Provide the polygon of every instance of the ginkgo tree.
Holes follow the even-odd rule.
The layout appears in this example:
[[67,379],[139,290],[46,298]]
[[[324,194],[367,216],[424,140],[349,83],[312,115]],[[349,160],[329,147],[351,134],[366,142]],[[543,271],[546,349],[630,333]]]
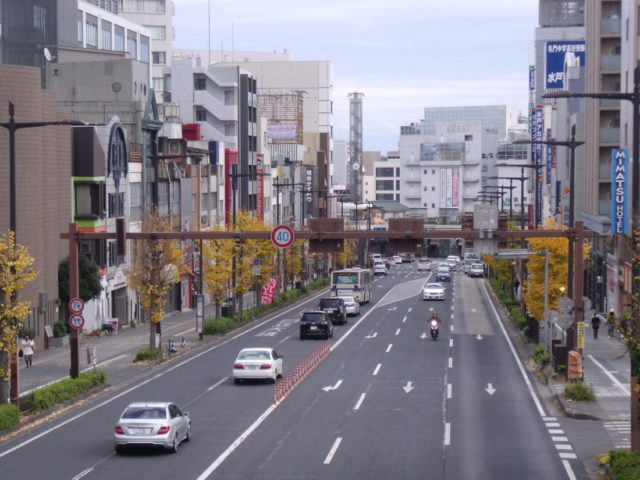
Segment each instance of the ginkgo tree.
[[357,249],[357,239],[345,239],[343,243],[343,250],[336,255],[336,263],[339,268],[347,268],[349,264],[355,261],[355,256]]
[[[208,240],[203,242],[203,256],[206,260],[203,266],[203,281],[210,296],[213,302],[216,306],[216,316],[219,316],[219,308],[226,299],[229,289],[232,276],[232,257],[234,253],[234,240],[217,239],[215,240]],[[214,231],[223,231],[224,227],[217,226]]]
[[[542,253],[548,250],[549,254],[548,271],[548,305],[550,310],[556,309],[558,301],[567,290],[568,258],[568,239],[564,237],[552,237],[548,238],[530,238],[528,242],[530,251]],[[530,314],[539,321],[543,321],[544,315],[545,255],[531,255],[527,267],[528,275],[523,287],[523,296]],[[543,229],[557,230],[561,227],[551,219],[544,225]],[[590,245],[586,244],[583,250],[584,258],[589,257]],[[582,272],[575,273],[581,276]]]
[[[184,269],[183,253],[178,240],[170,239],[139,239],[134,241],[132,247],[130,270],[128,272],[128,286],[137,291],[141,307],[149,315],[150,337],[149,342],[150,348],[159,348],[161,336],[161,324],[165,314],[165,307],[171,287],[178,281]],[[156,209],[143,217],[141,229],[145,232],[171,232],[171,225],[167,217],[161,217]]]
[[30,306],[29,302],[19,300],[19,292],[23,290],[27,284],[35,279],[39,273],[33,268],[34,258],[30,256],[27,247],[16,243],[14,231],[0,236],[0,403],[5,404],[10,402],[9,382],[11,373],[10,359],[16,355],[18,334],[24,320],[28,314]]

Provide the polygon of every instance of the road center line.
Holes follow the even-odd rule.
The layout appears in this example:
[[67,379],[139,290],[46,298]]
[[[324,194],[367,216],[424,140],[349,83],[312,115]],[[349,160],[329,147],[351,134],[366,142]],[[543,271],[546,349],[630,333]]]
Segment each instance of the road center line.
[[448,422],[445,423],[444,440],[444,445],[446,446],[450,446],[451,442],[451,434],[450,430],[451,424]]
[[386,353],[389,353],[392,347],[392,344],[389,344],[386,350]]
[[451,399],[452,397],[452,384],[448,383],[447,386],[447,399]]
[[366,393],[362,393],[360,396],[358,401],[354,407],[354,410],[358,410],[360,407],[366,395]]
[[451,338],[449,342],[449,347],[453,347],[453,338]]
[[412,311],[412,307],[409,307],[408,309],[408,313],[410,313]]
[[89,468],[88,468],[81,472],[79,474],[72,478],[72,480],[78,480],[90,473],[92,470],[93,472],[93,467]]
[[208,388],[207,387],[207,391],[210,391],[214,389],[220,385],[225,382],[229,379],[229,376],[223,378]]
[[396,336],[399,335],[399,334],[401,330],[402,329],[398,328],[395,333]]
[[339,437],[335,440],[335,441],[331,449],[328,454],[323,463],[326,464],[330,464],[332,460],[332,459],[336,452],[343,438]]
[[381,364],[378,364],[374,370],[373,373],[374,377],[375,376],[377,375],[381,367]]
[[403,323],[406,322],[407,318],[407,316],[404,316],[402,320]]
[[448,359],[448,368],[450,368],[450,370],[453,366],[453,359],[454,358],[450,357]]

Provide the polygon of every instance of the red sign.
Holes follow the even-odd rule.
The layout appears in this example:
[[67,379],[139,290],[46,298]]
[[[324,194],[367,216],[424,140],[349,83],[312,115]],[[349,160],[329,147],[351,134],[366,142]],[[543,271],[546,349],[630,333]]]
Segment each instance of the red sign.
[[264,182],[263,171],[264,155],[260,154],[256,154],[257,168],[257,219],[264,223]]
[[[232,204],[233,200],[233,195],[232,167],[233,165],[238,163],[238,150],[229,149],[225,149],[225,163],[224,167],[225,173],[225,225],[231,225],[232,221],[232,214],[233,208]],[[235,178],[235,182],[237,182],[238,178]]]
[[263,286],[261,290],[261,305],[267,305],[272,303],[275,290],[277,283],[277,279],[271,279],[268,283]]
[[81,329],[84,325],[84,317],[80,314],[77,314],[77,313],[70,316],[69,321],[70,326],[75,329]]
[[85,305],[83,300],[79,298],[75,298],[71,299],[69,303],[69,308],[71,312],[76,313],[81,313],[83,310]]
[[272,230],[271,237],[272,242],[279,248],[286,248],[292,245],[295,239],[295,235],[293,230],[289,226],[285,225],[278,225]]

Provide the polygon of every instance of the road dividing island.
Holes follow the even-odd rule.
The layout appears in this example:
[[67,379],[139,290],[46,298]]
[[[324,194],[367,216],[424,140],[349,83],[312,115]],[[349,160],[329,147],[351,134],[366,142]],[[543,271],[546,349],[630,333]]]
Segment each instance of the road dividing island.
[[327,340],[301,363],[288,375],[279,382],[274,388],[274,404],[278,404],[331,352],[331,341]]

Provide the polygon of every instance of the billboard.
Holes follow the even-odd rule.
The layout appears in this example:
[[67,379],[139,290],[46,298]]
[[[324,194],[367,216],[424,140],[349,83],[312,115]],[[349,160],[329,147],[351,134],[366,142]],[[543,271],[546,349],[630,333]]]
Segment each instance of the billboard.
[[535,217],[534,222],[536,226],[542,224],[543,198],[543,188],[542,184],[543,180],[542,162],[543,144],[539,143],[544,140],[544,115],[542,106],[536,106],[533,112],[532,133],[532,144],[531,148],[532,156],[532,164],[536,166],[536,170],[535,213]]
[[264,169],[264,154],[256,154],[257,178],[257,194],[256,217],[260,222],[264,222],[264,175],[263,177]]
[[545,89],[565,89],[565,66],[568,62],[571,65],[579,64],[581,66],[585,65],[585,41],[551,41],[546,42],[545,55]]
[[628,234],[629,214],[629,182],[630,176],[629,174],[628,149],[612,149],[612,164],[611,177],[612,181],[611,190],[612,194],[611,199],[612,234]]
[[297,137],[297,130],[296,123],[269,123],[267,126],[267,133],[268,143],[296,143]]
[[440,171],[440,208],[459,208],[459,173],[458,169],[448,168],[442,168]]

